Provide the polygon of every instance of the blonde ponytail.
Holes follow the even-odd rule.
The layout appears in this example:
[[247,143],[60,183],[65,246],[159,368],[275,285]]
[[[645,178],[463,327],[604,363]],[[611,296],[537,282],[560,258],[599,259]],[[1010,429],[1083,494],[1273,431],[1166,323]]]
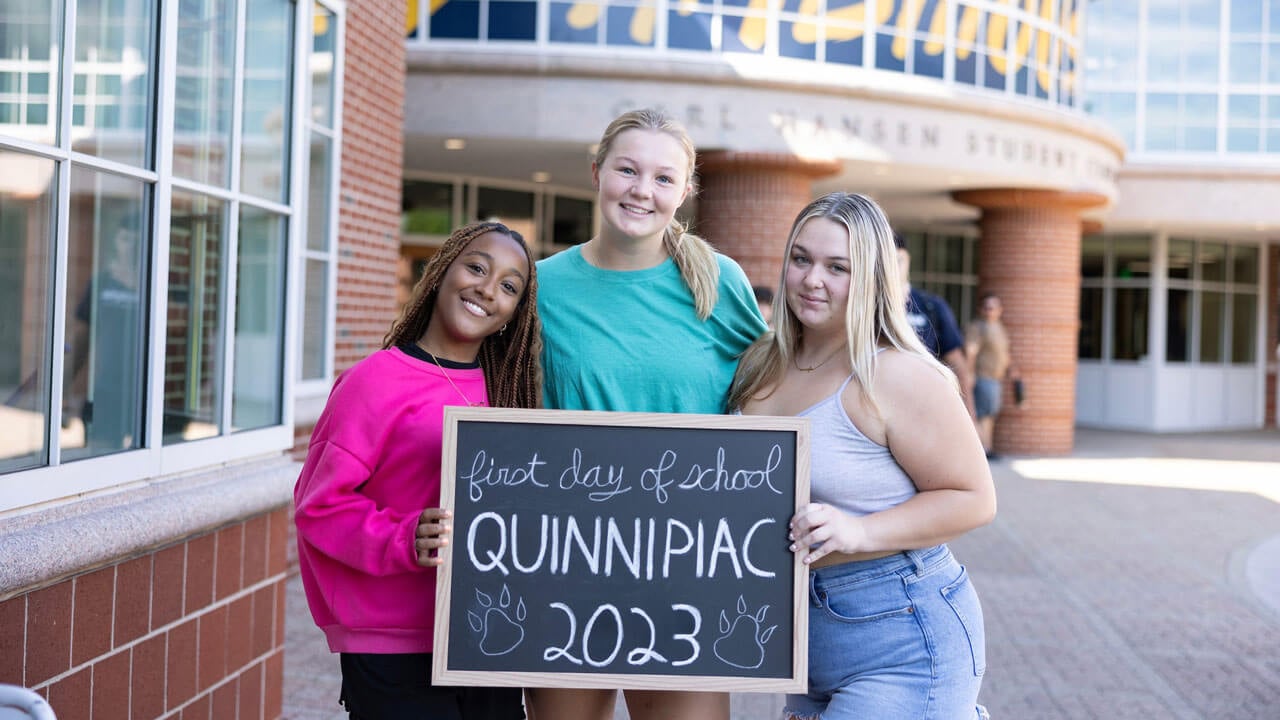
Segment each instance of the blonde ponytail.
[[709,243],[700,237],[688,232],[684,224],[673,218],[663,235],[663,245],[679,269],[682,279],[693,297],[697,316],[705,321],[711,314],[718,300],[719,267],[714,250]]

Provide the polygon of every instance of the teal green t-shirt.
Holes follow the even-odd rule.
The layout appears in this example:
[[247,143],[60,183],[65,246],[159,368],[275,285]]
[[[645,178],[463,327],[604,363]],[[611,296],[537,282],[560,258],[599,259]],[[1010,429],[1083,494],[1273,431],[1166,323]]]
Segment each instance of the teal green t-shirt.
[[618,411],[723,414],[728,392],[740,354],[766,330],[745,273],[731,258],[717,254],[720,272],[717,304],[707,321],[698,319],[692,296],[671,258],[652,268],[634,271],[618,271],[599,269],[585,261],[578,246],[538,262],[538,309],[543,327],[544,403],[547,408]]

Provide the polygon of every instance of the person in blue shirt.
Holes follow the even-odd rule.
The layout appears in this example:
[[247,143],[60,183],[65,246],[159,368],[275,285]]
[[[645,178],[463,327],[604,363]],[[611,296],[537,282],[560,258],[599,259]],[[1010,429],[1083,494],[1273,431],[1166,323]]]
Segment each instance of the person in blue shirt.
[[[601,216],[600,232],[588,241],[538,262],[538,308],[543,328],[544,405],[553,409],[722,414],[740,354],[767,329],[741,266],[686,230],[674,215],[691,190],[696,154],[686,130],[660,110],[627,111],[605,129],[591,168]],[[632,720],[728,720],[729,706],[727,693],[626,690],[626,703]],[[527,707],[532,720],[610,720],[614,714],[616,690],[536,688],[526,690]]]
[[897,252],[899,276],[907,294],[906,310],[908,320],[925,346],[935,358],[940,360],[951,369],[957,379],[966,408],[972,419],[975,411],[971,392],[973,385],[964,339],[954,315],[946,300],[934,294],[911,285],[909,279],[911,257],[903,237],[895,232],[893,237]]

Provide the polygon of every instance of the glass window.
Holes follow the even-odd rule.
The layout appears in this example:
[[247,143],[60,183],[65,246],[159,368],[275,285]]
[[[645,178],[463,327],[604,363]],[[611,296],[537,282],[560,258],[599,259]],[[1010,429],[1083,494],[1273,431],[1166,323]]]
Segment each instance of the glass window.
[[309,149],[306,174],[307,214],[306,218],[301,319],[298,337],[299,348],[298,377],[302,380],[323,380],[329,376],[330,321],[332,288],[329,280],[336,263],[336,228],[332,227],[333,193],[337,179],[334,165],[337,142],[335,131],[339,109],[335,96],[339,62],[338,39],[340,17],[316,2],[312,7],[309,95],[310,114],[306,117]]
[[401,229],[407,233],[446,237],[451,233],[455,224],[453,217],[453,206],[454,184],[447,182],[407,180],[403,182]]
[[1154,83],[1174,82],[1179,79],[1182,56],[1181,39],[1176,27],[1172,30],[1162,30],[1152,27],[1149,31],[1149,36],[1147,62],[1147,80]]
[[310,91],[311,121],[324,127],[333,127],[335,95],[334,74],[336,37],[337,31],[334,13],[318,3],[313,6],[312,32],[312,49],[309,62],[310,74]]
[[1189,360],[1189,348],[1190,308],[1191,290],[1171,288],[1167,292],[1166,343],[1166,361],[1171,362],[1185,362]]
[[667,20],[668,46],[673,49],[680,49],[710,51],[712,46],[711,33],[715,17],[710,13],[692,12],[686,8],[690,6],[680,5],[681,9],[669,11]]
[[964,256],[965,238],[958,236],[935,235],[931,234],[927,238],[925,265],[928,272],[959,274],[964,272]]
[[1197,30],[1216,33],[1219,27],[1221,0],[1183,0],[1187,13],[1187,25]]
[[1172,93],[1152,93],[1147,95],[1145,148],[1149,150],[1176,150],[1177,127],[1179,112],[1179,96]]
[[1228,97],[1228,121],[1234,125],[1256,125],[1261,121],[1261,95],[1251,94],[1233,94]]
[[1223,342],[1225,331],[1225,293],[1213,291],[1205,291],[1200,293],[1201,300],[1199,362],[1204,363],[1218,363],[1223,361]]
[[77,4],[74,66],[76,115],[72,125],[83,131],[74,138],[74,150],[136,166],[149,166],[148,141],[153,102],[154,7],[152,0],[141,0],[125,4],[96,0],[80,0]]
[[1203,40],[1196,40],[1185,43],[1182,50],[1182,79],[1189,82],[1208,83],[1216,84],[1218,80],[1219,64],[1219,48],[1216,35]]
[[1232,318],[1231,363],[1252,363],[1256,360],[1257,296],[1251,293],[1237,293],[1232,296]]
[[487,36],[489,40],[534,40],[536,35],[536,23],[537,5],[531,0],[490,0],[488,16],[489,22]]
[[286,241],[287,219],[277,213],[242,205],[237,246],[234,358],[232,398],[232,430],[242,430],[276,425],[281,422],[285,301]]
[[72,214],[69,218],[63,382],[62,397],[63,459],[71,460],[141,447],[147,323],[146,248],[147,189],[143,182],[76,167],[71,172]]
[[1230,28],[1233,34],[1250,34],[1260,32],[1263,27],[1263,12],[1262,3],[1257,0],[1236,0],[1230,4]]
[[225,282],[226,210],[224,201],[203,195],[174,190],[172,203],[168,276],[167,328],[164,368],[164,443],[171,444],[217,435],[220,431],[223,366],[222,340],[225,320],[222,308]]
[[1231,152],[1254,153],[1261,151],[1261,130],[1256,128],[1228,128],[1227,133],[1227,150]]
[[304,308],[301,332],[300,379],[304,380],[325,378],[327,371],[325,365],[326,343],[326,321],[329,291],[328,284],[328,273],[329,263],[322,259],[308,258],[305,263]]
[[1221,243],[1215,243],[1201,242],[1199,246],[1198,263],[1200,267],[1200,280],[1207,282],[1226,282],[1226,246]]
[[1181,141],[1181,148],[1188,151],[1201,152],[1217,152],[1217,127],[1187,127],[1182,130]]
[[1146,278],[1150,276],[1151,261],[1150,238],[1143,236],[1116,237],[1113,242],[1114,266],[1115,277],[1123,279],[1132,278]]
[[445,39],[478,39],[480,24],[479,14],[480,4],[474,0],[456,0],[438,4],[433,3],[430,7],[430,37]]
[[246,41],[244,65],[241,160],[240,181],[241,191],[278,202],[288,202],[289,160],[283,129],[290,124],[290,90],[291,86],[293,3],[288,0],[258,0],[248,3],[246,10]]
[[[1262,44],[1258,42],[1252,42],[1236,40],[1230,44],[1229,63],[1229,78],[1232,83],[1257,83],[1262,81]],[[1245,3],[1236,3],[1240,5]]]
[[46,461],[49,406],[50,329],[52,325],[50,271],[52,253],[55,162],[29,155],[0,151],[0,164],[14,177],[24,180],[0,185],[0,306],[6,309],[0,313],[0,425],[5,429],[0,435],[0,473],[40,465]]
[[329,192],[331,188],[333,142],[328,136],[313,130],[311,134],[307,192],[308,202],[307,249],[322,251],[329,249],[331,239],[329,218],[331,205]]
[[592,201],[558,196],[554,198],[554,217],[552,231],[552,241],[558,244],[581,244],[591,238],[593,229],[593,214]]
[[1114,302],[1112,344],[1112,358],[1116,360],[1141,360],[1146,358],[1147,350],[1149,298],[1149,288],[1141,288],[1119,287],[1114,290]]
[[653,46],[655,38],[655,13],[651,7],[619,6],[617,0],[613,0],[613,4],[606,8],[606,40],[608,45],[635,46]]
[[1101,359],[1103,355],[1102,343],[1103,323],[1103,287],[1083,287],[1081,291],[1080,310],[1080,325],[1078,347],[1078,357],[1082,359]]
[[1105,252],[1105,237],[1093,235],[1082,238],[1081,267],[1081,278],[1101,278],[1104,274]]
[[24,125],[21,131],[23,139],[46,144],[56,143],[59,83],[53,73],[60,64],[61,28],[62,20],[58,3],[47,0],[7,0],[0,15],[0,60],[15,62],[6,64],[11,71],[7,89],[0,88],[0,124]]
[[474,219],[478,221],[486,221],[491,220],[501,222],[522,235],[531,246],[536,246],[540,240],[534,219],[534,194],[526,191],[481,187],[477,191],[477,204]]
[[[550,2],[548,29],[549,40],[554,43],[596,43],[602,9],[598,2]],[[437,19],[446,15],[446,11],[460,13],[463,3],[445,3],[432,15],[431,22],[432,37],[443,37],[447,35],[437,35]],[[460,28],[456,33],[446,37],[467,37],[461,32],[466,28]],[[464,25],[463,21],[450,19],[451,24],[460,26]],[[457,7],[450,11],[453,6]]]
[[1194,241],[1187,239],[1171,238],[1168,243],[1168,278],[1173,279],[1189,280],[1192,276]]
[[[175,0],[172,25],[162,25],[159,0],[9,0],[0,11],[0,112],[17,121],[47,114],[47,124],[36,130],[0,131],[0,308],[0,434],[0,473],[45,465],[51,482],[27,485],[21,503],[53,501],[69,492],[94,492],[179,468],[194,469],[208,458],[280,451],[289,445],[282,407],[291,394],[285,383],[284,312],[294,290],[288,240],[306,199],[285,190],[295,122],[287,102],[301,96],[293,68],[298,27],[294,0]],[[54,135],[59,87],[72,92],[74,127]],[[180,446],[186,441],[251,429],[233,442],[213,439],[206,450]],[[172,126],[158,126],[157,107],[168,92]],[[312,254],[334,254],[331,242],[321,252],[303,249],[297,272],[306,272]],[[333,287],[320,284],[324,305],[333,303]],[[0,514],[18,501],[0,492]],[[174,49],[168,63],[159,60],[158,47]],[[341,139],[328,128],[324,140],[335,148]],[[167,268],[153,284],[156,258]],[[74,19],[59,10],[75,6]]]
[[1252,246],[1234,245],[1230,247],[1232,271],[1231,282],[1239,284],[1257,285],[1258,280],[1259,256],[1259,248]]
[[1182,119],[1187,125],[1216,126],[1217,118],[1218,98],[1216,94],[1202,93],[1191,93],[1183,96]]
[[177,67],[174,127],[175,142],[173,164],[175,174],[196,181],[224,187],[229,184],[229,156],[232,106],[236,2],[232,0],[179,0],[178,16]]

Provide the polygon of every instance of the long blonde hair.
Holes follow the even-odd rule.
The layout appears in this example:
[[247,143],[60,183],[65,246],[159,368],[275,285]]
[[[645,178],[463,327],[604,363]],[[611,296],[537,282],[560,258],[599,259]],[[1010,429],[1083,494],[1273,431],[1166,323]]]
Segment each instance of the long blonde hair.
[[[714,250],[705,240],[689,232],[685,225],[673,216],[663,233],[663,246],[675,263],[685,284],[693,297],[698,317],[703,320],[709,317],[718,300],[719,267]],[[627,112],[614,119],[608,126],[601,137],[594,160],[598,168],[603,166],[617,136],[626,131],[635,129],[662,132],[674,138],[681,146],[687,158],[686,179],[691,181],[696,165],[696,149],[685,128],[673,118],[659,110],[647,108]]]
[[472,241],[488,232],[496,232],[514,239],[525,252],[529,270],[528,282],[514,314],[503,331],[490,335],[482,340],[478,356],[485,378],[489,404],[494,407],[539,408],[542,382],[541,365],[541,325],[536,311],[537,279],[533,256],[521,234],[498,222],[479,222],[456,229],[428,262],[408,301],[384,338],[383,349],[417,341],[426,331],[445,275],[452,264]]
[[850,285],[845,314],[849,360],[859,392],[872,410],[878,413],[878,407],[870,391],[877,349],[882,344],[919,357],[947,378],[958,391],[954,375],[926,349],[907,319],[904,288],[898,272],[896,248],[891,227],[881,208],[872,200],[860,194],[837,192],[818,198],[803,209],[793,223],[785,249],[783,266],[774,304],[774,330],[764,335],[744,352],[730,390],[729,408],[736,409],[776,385],[797,351],[803,328],[787,303],[786,277],[793,246],[802,227],[810,220],[822,218],[836,222],[848,231],[850,266]]

